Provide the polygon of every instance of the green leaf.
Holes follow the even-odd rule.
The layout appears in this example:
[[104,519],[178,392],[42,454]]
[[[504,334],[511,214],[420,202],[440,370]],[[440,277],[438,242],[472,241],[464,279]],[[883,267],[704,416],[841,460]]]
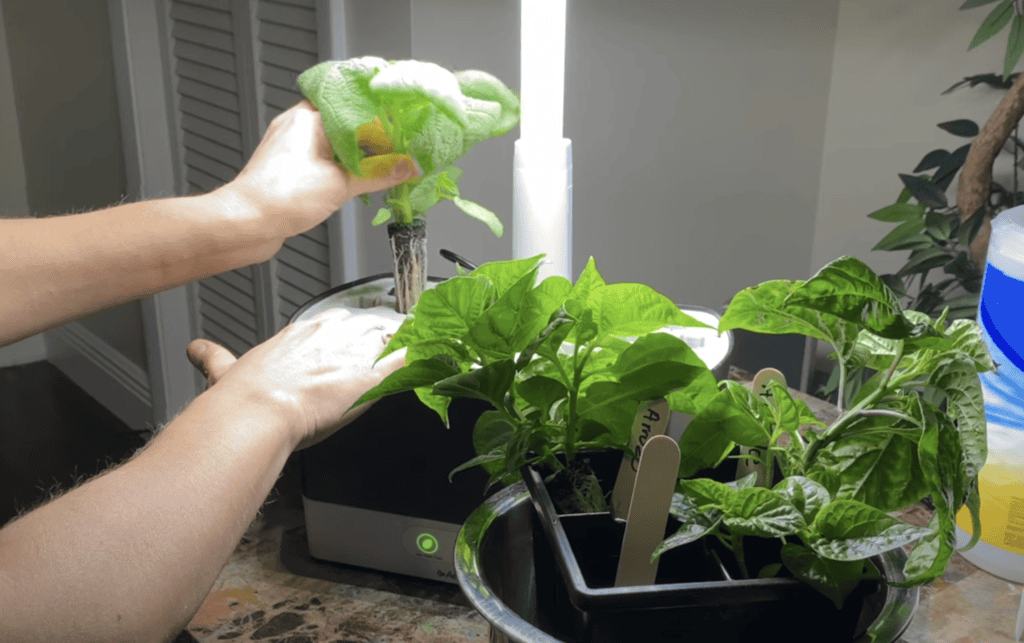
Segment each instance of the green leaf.
[[862,579],[864,566],[863,561],[842,562],[829,560],[821,557],[812,550],[800,545],[789,543],[783,545],[780,553],[785,566],[795,577],[812,586],[827,597],[840,609],[848,596]]
[[825,487],[810,479],[802,476],[789,476],[774,487],[773,491],[792,505],[802,514],[807,524],[812,524],[821,508],[831,503],[831,496]]
[[932,269],[943,266],[950,261],[949,255],[941,248],[929,248],[914,252],[907,263],[897,272],[897,276],[901,277],[913,274],[926,273]]
[[969,542],[958,550],[960,551],[966,551],[971,549],[979,542],[981,534],[980,509],[980,497],[977,486],[977,481],[975,478],[971,487],[966,500],[965,505],[969,510],[972,519],[971,538]]
[[954,135],[962,137],[972,138],[978,135],[979,131],[979,127],[975,122],[968,119],[958,119],[955,120],[939,123],[938,127]]
[[568,396],[568,390],[562,382],[547,376],[539,375],[524,380],[516,384],[516,393],[531,405],[543,411],[547,415],[552,406],[558,401],[564,399]]
[[[705,507],[724,508],[733,496],[739,493],[737,489],[727,484],[704,478],[689,480],[678,480],[677,485],[677,492],[686,497],[686,503],[695,507],[703,508]],[[673,506],[676,504],[674,499]]]
[[483,349],[493,356],[510,357],[527,349],[548,324],[548,320],[561,305],[570,289],[568,280],[560,277],[550,277],[535,288],[531,288],[536,278],[536,269],[523,276],[514,284],[489,308],[485,311],[470,329],[470,337]]
[[802,513],[777,493],[762,487],[753,487],[740,490],[730,498],[724,509],[723,523],[735,535],[748,535],[768,538],[783,537],[797,533],[806,526]]
[[934,245],[934,241],[922,233],[926,227],[923,219],[910,219],[892,230],[875,245],[871,250],[900,250],[919,247],[923,241],[925,249]]
[[[478,466],[482,466],[490,473],[492,469],[496,472],[500,472],[501,468],[500,464],[505,460],[505,453],[498,451],[486,454],[479,455],[461,464],[449,472],[449,483],[453,480],[454,475],[459,472]],[[492,478],[487,485],[488,488],[498,481]]]
[[479,399],[487,401],[499,409],[503,408],[505,396],[511,387],[515,374],[513,362],[509,359],[490,363],[476,369],[454,375],[435,383],[433,387],[433,393],[453,398],[458,397]]
[[1014,14],[1008,39],[1006,53],[1004,63],[1003,77],[1008,79],[1024,53],[1024,16]]
[[852,498],[887,511],[898,511],[918,501],[929,492],[917,455],[919,432],[909,429],[902,430],[885,428],[892,418],[873,418],[857,418],[843,434],[818,452],[816,462],[808,468],[807,475],[827,487],[820,476],[822,470],[829,470],[838,477],[840,486],[833,496],[839,495]]
[[906,187],[911,193],[920,203],[932,208],[945,208],[948,204],[944,191],[934,183],[923,177],[905,174],[898,175]]
[[503,225],[494,213],[480,205],[460,197],[455,197],[451,199],[458,208],[468,215],[484,223],[489,227],[496,237],[502,237],[504,230]]
[[768,443],[769,436],[767,431],[751,414],[750,410],[743,404],[738,401],[734,392],[728,389],[718,392],[708,405],[696,415],[687,426],[679,440],[681,455],[679,477],[689,477],[701,469],[717,464],[725,452],[731,450],[734,442],[749,446],[761,446]]
[[929,522],[928,529],[933,533],[920,539],[913,548],[903,570],[905,577],[904,581],[886,580],[889,585],[895,587],[906,587],[928,583],[937,578],[943,573],[955,549],[956,537],[955,533],[951,527],[947,529],[948,518],[941,517],[937,512]]
[[371,223],[372,225],[377,226],[381,225],[390,221],[392,217],[392,213],[390,209],[382,207],[378,211]]
[[444,172],[434,172],[434,173],[421,177],[418,182],[409,193],[408,200],[410,206],[414,212],[426,212],[441,199],[438,186],[442,176],[444,176]]
[[682,312],[673,301],[646,285],[633,283],[618,283],[592,289],[587,302],[595,311],[595,320],[598,325],[598,338],[613,336],[619,337],[636,336],[655,331],[666,326],[677,326],[709,328],[707,324],[699,321]]
[[409,142],[409,151],[414,157],[423,173],[427,175],[434,174],[449,166],[463,154],[463,130],[457,122],[433,106],[429,106],[425,111],[427,115],[423,123],[412,136]]
[[[448,279],[425,291],[421,296],[414,310],[414,331],[416,336],[412,343],[447,337],[458,339],[464,337],[474,325],[482,314],[493,291],[486,282],[480,279],[469,276]],[[424,320],[421,324],[418,319]]]
[[976,476],[987,459],[987,425],[980,381],[975,369],[957,358],[943,362],[933,373],[929,379],[929,383],[943,390],[948,398],[947,411],[949,416],[956,424],[963,453],[963,463],[966,475],[970,477]]
[[[479,455],[491,454],[502,449],[509,441],[511,437],[515,432],[515,426],[503,412],[491,410],[481,414],[476,423],[473,430],[473,443],[475,451]],[[496,472],[489,468],[488,472],[492,474]]]
[[495,102],[501,106],[501,112],[495,129],[491,132],[489,136],[498,136],[507,133],[518,123],[520,111],[520,102],[517,96],[498,79],[492,75],[478,70],[465,70],[454,73],[463,94],[467,97],[487,101]]
[[[939,149],[931,151],[925,156],[913,170],[914,174],[939,167],[945,159],[949,156],[949,152],[944,149]],[[909,192],[907,192],[908,196],[909,198]]]
[[[535,274],[545,255],[541,254],[533,257],[513,260],[499,261],[485,263],[470,273],[470,277],[482,277],[489,281],[495,288],[497,297],[504,296],[512,286],[516,284],[525,276],[531,273]],[[534,285],[532,280],[530,286]]]
[[810,544],[817,554],[831,560],[849,561],[865,559],[903,546],[930,534],[929,530],[907,524],[873,507],[854,500],[840,498],[830,503],[818,513],[813,526],[821,537]]
[[916,221],[922,219],[927,209],[923,204],[906,204],[896,203],[877,210],[868,215],[868,217],[879,221],[888,222],[895,222]]
[[386,96],[392,101],[399,103],[414,104],[420,100],[426,101],[438,109],[448,117],[464,127],[467,123],[465,98],[454,75],[448,70],[434,63],[415,60],[403,60],[393,63],[380,70],[369,82],[369,89],[380,96]]
[[377,385],[362,395],[350,408],[358,406],[366,402],[378,399],[388,395],[427,386],[431,386],[436,382],[459,373],[458,367],[454,359],[446,356],[439,356],[434,358],[414,361],[388,375]]
[[1009,23],[1015,12],[1012,0],[1002,0],[990,13],[984,20],[973,38],[968,48],[969,51],[993,37]]
[[669,513],[681,523],[677,532],[658,545],[653,553],[655,558],[667,551],[693,542],[712,532],[721,521],[722,513],[721,509],[701,509],[698,505],[699,501],[682,493],[675,493],[672,499]]
[[706,366],[698,366],[668,360],[643,364],[631,371],[620,376],[618,382],[610,381],[596,382],[585,388],[579,398],[578,407],[580,415],[592,415],[605,406],[621,400],[651,400],[663,397],[673,390],[685,387],[706,370]]
[[903,314],[896,296],[866,264],[853,256],[846,256],[832,262],[821,269],[814,277],[795,289],[784,302],[838,316],[845,320],[865,327],[881,336],[896,339],[923,336],[937,335],[936,331],[928,326],[911,324]]

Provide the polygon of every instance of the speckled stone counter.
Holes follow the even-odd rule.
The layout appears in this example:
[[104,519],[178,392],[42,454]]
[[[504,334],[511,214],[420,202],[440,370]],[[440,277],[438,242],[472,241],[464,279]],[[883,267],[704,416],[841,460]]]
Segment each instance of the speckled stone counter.
[[[367,570],[311,559],[306,542],[296,462],[293,457],[260,516],[252,525],[217,581],[205,603],[177,641],[263,641],[269,643],[388,643],[395,642],[438,643],[487,642],[489,625],[469,605],[456,585]],[[994,577],[955,555],[944,576],[922,589],[919,610],[901,641],[905,643],[1011,643],[1023,586]],[[801,395],[825,423],[834,420],[835,409],[823,401]],[[915,506],[902,514],[907,522],[925,526],[931,514],[924,506]]]

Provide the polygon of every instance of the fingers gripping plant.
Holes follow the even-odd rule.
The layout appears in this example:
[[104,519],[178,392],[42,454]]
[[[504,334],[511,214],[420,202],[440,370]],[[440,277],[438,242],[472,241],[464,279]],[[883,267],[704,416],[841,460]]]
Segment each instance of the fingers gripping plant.
[[395,261],[396,310],[406,314],[424,290],[426,281],[425,214],[444,198],[453,202],[460,210],[486,224],[499,238],[504,232],[502,223],[492,211],[462,197],[457,184],[463,171],[453,164],[479,142],[508,133],[519,121],[519,99],[501,81],[486,72],[470,70],[453,73],[433,63],[410,60],[389,62],[375,56],[321,63],[303,72],[298,80],[301,91],[320,112],[338,163],[354,176],[378,175],[394,165],[396,155],[407,155],[415,159],[423,175],[388,190],[372,224],[387,224]]

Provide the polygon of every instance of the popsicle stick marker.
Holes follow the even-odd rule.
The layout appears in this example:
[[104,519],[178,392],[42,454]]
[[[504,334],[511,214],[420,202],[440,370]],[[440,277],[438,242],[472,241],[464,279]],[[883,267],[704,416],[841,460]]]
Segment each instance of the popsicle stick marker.
[[[773,460],[768,450],[768,444],[761,447],[741,447],[740,451],[741,455],[748,455],[752,457],[740,459],[737,465],[737,479],[744,477],[753,472],[758,472],[757,486],[766,487],[770,486],[771,472],[773,465]],[[752,383],[752,391],[763,398],[777,410],[779,405],[772,396],[770,382],[774,381],[784,387],[786,386],[786,380],[784,374],[774,368],[766,368],[759,371],[755,376]],[[769,424],[768,429],[772,432],[775,427]]]
[[655,549],[664,538],[673,493],[675,488],[680,458],[679,446],[672,438],[660,434],[647,440],[642,450],[631,499],[615,582],[616,587],[654,584],[658,568],[658,560],[650,561]]
[[670,420],[670,407],[665,399],[641,401],[634,420],[628,452],[624,454],[612,493],[611,504],[612,518],[625,520],[628,516],[630,503],[633,493],[634,481],[636,477],[642,450],[646,443],[651,437],[665,434]]

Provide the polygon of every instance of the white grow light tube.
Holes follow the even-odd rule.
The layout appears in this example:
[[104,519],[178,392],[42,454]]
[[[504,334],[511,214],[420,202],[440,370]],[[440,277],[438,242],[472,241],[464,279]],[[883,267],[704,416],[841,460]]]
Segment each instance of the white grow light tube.
[[571,141],[563,136],[566,17],[567,9],[566,0],[521,0],[521,106],[520,139],[514,143],[514,258],[524,258],[543,253],[548,256],[539,271],[540,279],[557,274],[572,280],[572,168]]

